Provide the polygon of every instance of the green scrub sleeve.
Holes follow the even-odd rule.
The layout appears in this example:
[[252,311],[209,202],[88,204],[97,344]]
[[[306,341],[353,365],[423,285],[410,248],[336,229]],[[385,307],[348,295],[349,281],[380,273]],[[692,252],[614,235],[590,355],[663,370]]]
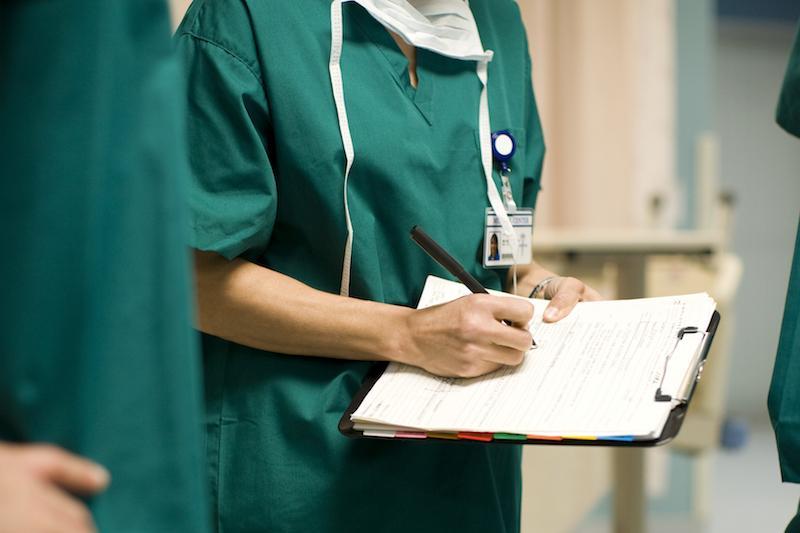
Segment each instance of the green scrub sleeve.
[[[541,178],[545,147],[540,119],[533,89],[532,82],[528,82],[526,89],[527,93],[525,99],[525,126],[526,130],[524,159],[526,167],[524,171],[523,200],[522,206],[535,209],[538,195],[541,188]],[[531,59],[526,49],[527,80],[532,80]],[[527,38],[525,44],[527,48]]]
[[254,259],[263,252],[270,238],[277,210],[276,184],[268,154],[265,132],[269,131],[269,113],[261,77],[251,66],[235,54],[216,42],[190,34],[178,36],[177,45],[184,62],[188,110],[188,141],[191,170],[189,203],[191,215],[190,246],[199,250],[216,252],[229,259],[241,256]]

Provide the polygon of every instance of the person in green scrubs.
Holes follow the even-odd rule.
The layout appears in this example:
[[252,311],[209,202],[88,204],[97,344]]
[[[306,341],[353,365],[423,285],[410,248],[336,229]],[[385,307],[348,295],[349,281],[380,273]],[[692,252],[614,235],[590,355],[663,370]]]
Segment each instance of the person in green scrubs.
[[[91,523],[70,521],[68,515],[86,503],[98,530],[108,533],[202,533],[208,530],[207,485],[202,462],[202,397],[198,339],[191,327],[189,263],[185,222],[185,190],[188,173],[179,71],[170,35],[167,7],[163,0],[60,0],[38,1],[13,0],[0,3],[0,237],[3,251],[0,272],[0,412],[0,474],[0,530],[29,533],[90,531]],[[93,469],[55,447],[103,464],[113,478],[106,491],[80,503],[76,497],[102,489],[106,479],[84,479]],[[3,512],[8,503],[18,503],[12,512]],[[32,443],[51,443],[48,449]]]
[[[342,6],[343,47],[340,65],[354,156],[343,198],[347,153],[332,78],[332,2],[325,0],[219,2],[196,0],[175,35],[186,66],[191,167],[191,243],[196,251],[197,290],[206,388],[207,452],[215,529],[224,533],[312,531],[517,532],[520,526],[521,448],[512,446],[433,442],[411,443],[347,439],[336,426],[373,361],[388,360],[411,364],[444,376],[476,376],[506,365],[519,364],[532,341],[524,326],[533,312],[526,301],[477,294],[431,309],[415,310],[427,274],[451,277],[408,238],[410,227],[419,224],[489,289],[507,288],[509,272],[482,267],[487,184],[482,166],[479,110],[482,90],[474,61],[464,61],[415,47],[388,30],[359,3],[349,2]],[[516,205],[533,208],[539,191],[544,144],[532,88],[528,46],[518,7],[512,0],[474,0],[469,3],[484,47],[495,52],[488,68],[488,95],[492,129],[511,131],[517,142],[510,179]],[[598,299],[597,293],[574,278],[554,278],[542,292],[551,298],[549,320],[564,317],[579,299]],[[518,267],[518,293],[526,295],[551,273],[533,264]],[[352,223],[352,254],[348,265],[348,220]]]
[[[798,228],[778,349],[768,401],[769,411],[777,442],[782,477],[785,482],[800,483],[800,380],[800,316],[800,213],[798,219]],[[795,136],[800,137],[800,30],[794,44],[780,97],[777,113],[777,121],[781,127]],[[786,528],[787,533],[800,533],[800,512]]]

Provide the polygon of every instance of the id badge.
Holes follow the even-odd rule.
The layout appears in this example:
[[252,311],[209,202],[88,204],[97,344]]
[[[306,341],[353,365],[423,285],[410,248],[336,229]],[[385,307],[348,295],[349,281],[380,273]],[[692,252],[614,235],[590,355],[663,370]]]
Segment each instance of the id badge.
[[[492,208],[486,208],[486,214],[483,262],[484,268],[493,268],[508,267],[515,264],[513,251],[511,245],[510,239],[503,236],[503,229],[499,218]],[[508,215],[516,235],[519,264],[529,264],[532,260],[532,244],[533,210],[529,208],[520,208],[513,210],[509,210]]]

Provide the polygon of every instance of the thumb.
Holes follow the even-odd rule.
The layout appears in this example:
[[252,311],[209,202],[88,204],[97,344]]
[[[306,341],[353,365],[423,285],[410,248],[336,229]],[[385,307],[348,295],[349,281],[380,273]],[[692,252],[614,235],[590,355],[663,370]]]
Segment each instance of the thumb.
[[561,283],[557,289],[544,313],[544,322],[555,322],[563,318],[569,314],[581,298],[581,292],[577,284],[571,283],[569,277]]

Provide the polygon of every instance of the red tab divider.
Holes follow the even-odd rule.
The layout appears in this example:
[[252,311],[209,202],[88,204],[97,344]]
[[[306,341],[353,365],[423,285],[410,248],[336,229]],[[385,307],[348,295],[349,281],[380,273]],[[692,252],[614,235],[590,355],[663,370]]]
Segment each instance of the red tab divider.
[[458,439],[486,442],[491,442],[493,439],[493,433],[482,433],[462,432],[458,432]]

